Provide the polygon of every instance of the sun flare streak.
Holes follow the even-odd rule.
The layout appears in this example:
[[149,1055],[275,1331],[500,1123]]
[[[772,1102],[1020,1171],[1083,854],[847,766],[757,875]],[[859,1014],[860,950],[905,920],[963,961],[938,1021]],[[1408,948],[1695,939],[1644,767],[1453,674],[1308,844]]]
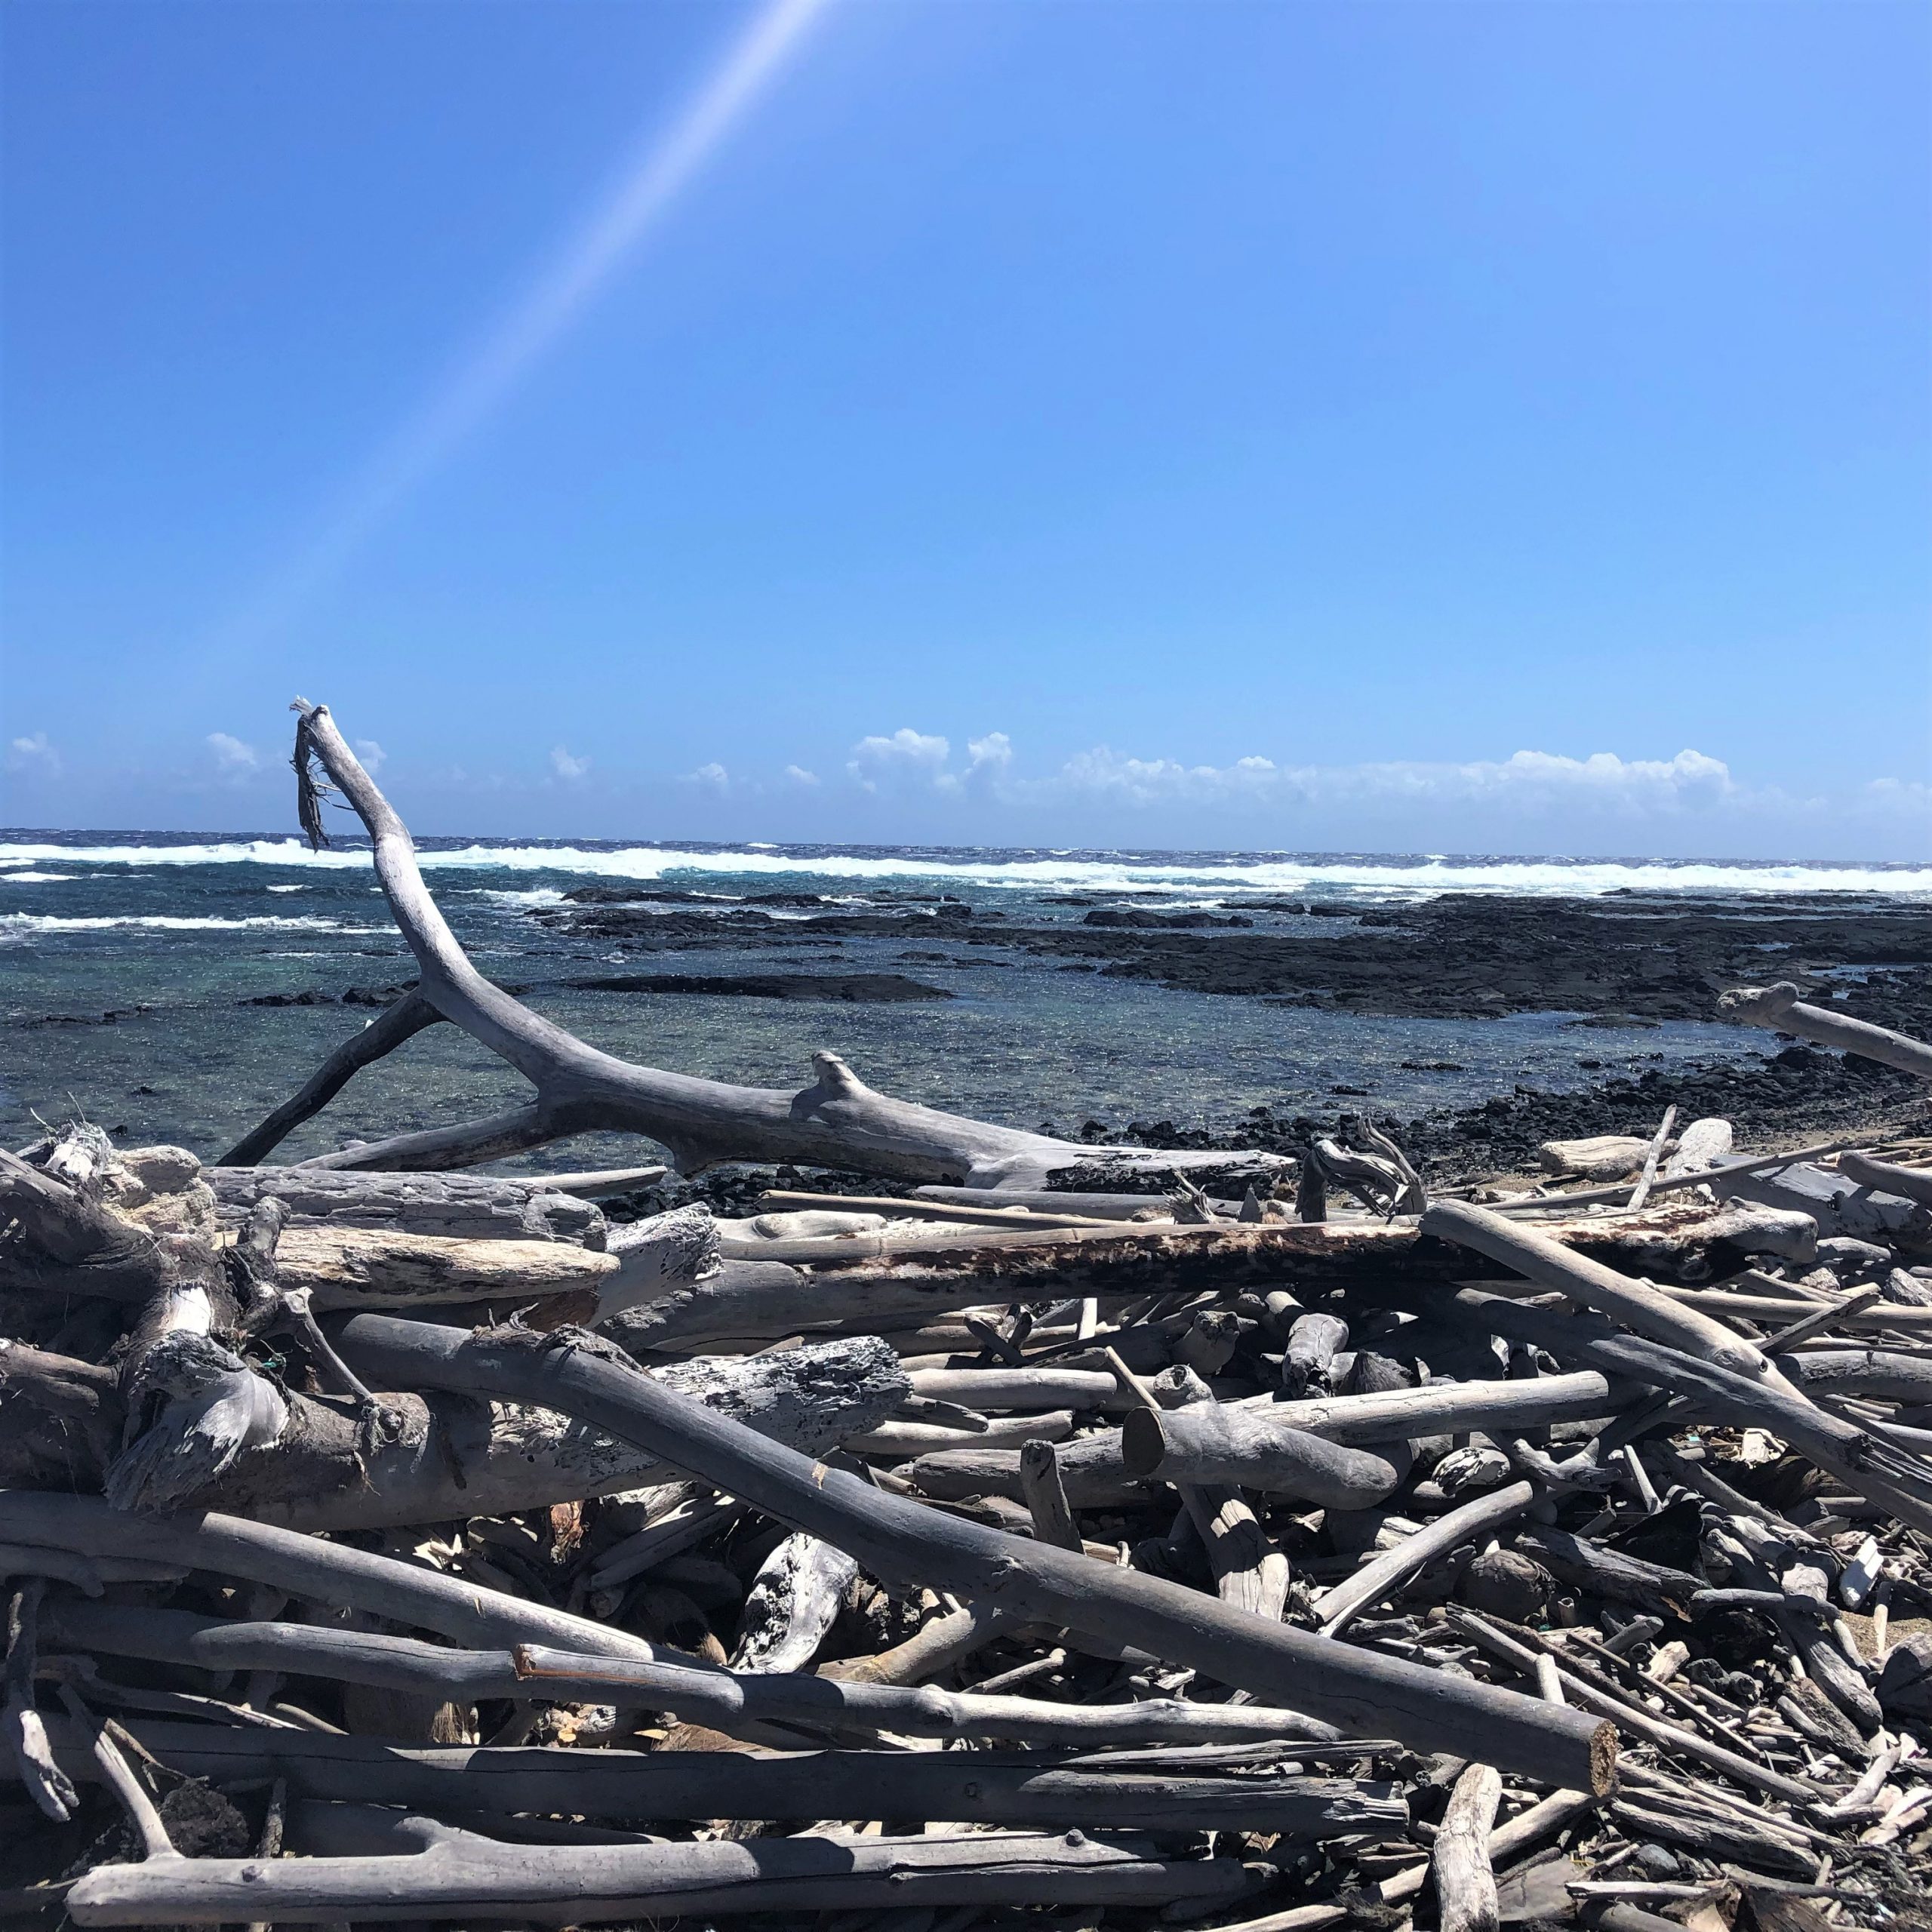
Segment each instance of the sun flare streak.
[[477,429],[581,314],[721,146],[780,68],[827,0],[770,0],[669,128],[655,122],[605,197],[546,263],[528,290],[503,314],[358,475],[297,564],[257,611],[257,626],[287,614],[336,574],[383,519]]

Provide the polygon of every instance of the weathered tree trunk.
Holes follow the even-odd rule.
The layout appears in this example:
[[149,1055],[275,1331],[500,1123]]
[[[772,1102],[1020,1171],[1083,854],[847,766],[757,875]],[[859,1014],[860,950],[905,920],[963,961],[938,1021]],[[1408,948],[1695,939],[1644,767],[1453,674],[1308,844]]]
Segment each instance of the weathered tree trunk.
[[274,1924],[384,1923],[430,1918],[496,1919],[555,1924],[765,1912],[800,1918],[825,1910],[968,1905],[1115,1904],[1151,1906],[1186,1900],[1203,1911],[1238,1899],[1252,1881],[1235,1860],[1171,1860],[1124,1841],[973,1834],[903,1838],[761,1838],[749,1841],[592,1847],[506,1844],[425,1820],[372,1812],[359,1835],[339,1806],[298,1810],[296,1843],[318,1853],[353,1845],[350,1855],[228,1860],[151,1857],[143,1863],[99,1865],[75,1884],[64,1903],[78,1925],[223,1924],[263,1913]]
[[1438,1829],[1432,1859],[1432,1872],[1437,1899],[1440,1932],[1496,1932],[1499,1921],[1497,1890],[1488,1844],[1501,1795],[1500,1778],[1494,1767],[1472,1763],[1457,1780]]
[[48,1607],[42,1626],[49,1641],[94,1651],[221,1671],[275,1671],[461,1703],[492,1700],[600,1703],[620,1701],[731,1735],[756,1735],[777,1729],[833,1737],[878,1732],[948,1740],[984,1740],[1072,1749],[1259,1742],[1296,1746],[1298,1756],[1337,1740],[1337,1730],[1297,1712],[1255,1706],[1153,1700],[1133,1704],[1088,1706],[909,1686],[866,1675],[769,1675],[721,1671],[675,1657],[648,1662],[520,1644],[511,1649],[475,1650],[316,1623],[237,1622],[190,1613],[63,1601]]
[[[288,1394],[281,1427],[273,1438],[242,1449],[219,1472],[198,1478],[178,1506],[213,1509],[293,1528],[328,1532],[508,1513],[632,1489],[669,1476],[663,1463],[601,1430],[537,1407],[482,1400],[450,1391],[382,1395],[390,1427],[373,1438],[352,1402]],[[875,1426],[906,1398],[908,1383],[891,1349],[875,1337],[854,1337],[758,1358],[708,1358],[650,1371],[678,1389],[811,1454]],[[0,1399],[11,1426],[0,1439],[0,1466],[11,1487],[96,1490],[105,1482],[118,1445],[123,1409],[110,1372],[14,1346],[0,1349]]]
[[[602,1211],[592,1201],[559,1188],[558,1182],[596,1180],[594,1176],[530,1177],[345,1172],[306,1167],[215,1167],[201,1168],[199,1177],[211,1188],[224,1223],[239,1226],[257,1200],[272,1197],[285,1202],[293,1227],[308,1223],[460,1238],[566,1241],[601,1251],[608,1233]],[[666,1170],[657,1166],[611,1171],[620,1184],[641,1189],[661,1179]]]
[[[318,761],[361,820],[374,843],[376,869],[397,922],[417,961],[420,983],[361,1064],[439,1018],[451,1020],[522,1072],[536,1091],[528,1107],[491,1120],[392,1138],[312,1164],[334,1168],[460,1168],[586,1131],[630,1131],[660,1141],[685,1172],[724,1160],[777,1160],[893,1175],[921,1181],[968,1180],[976,1186],[1044,1186],[1054,1172],[1103,1160],[1125,1171],[1161,1172],[1180,1167],[1251,1173],[1283,1165],[1278,1156],[1085,1146],[900,1101],[870,1089],[835,1054],[814,1055],[815,1081],[799,1094],[738,1087],[636,1066],[586,1045],[487,981],[464,955],[425,886],[407,829],[343,738],[327,708],[299,701],[296,761],[306,801],[314,798],[309,761]],[[342,1057],[229,1156],[232,1164],[251,1164],[328,1100],[355,1069]],[[319,838],[319,820],[304,803],[303,821]]]
[[[225,1784],[280,1776],[301,1796],[430,1809],[574,1814],[645,1824],[691,1817],[792,1821],[911,1817],[941,1820],[1127,1832],[1272,1831],[1293,1838],[1316,1838],[1403,1823],[1407,1807],[1386,1784],[1247,1771],[1238,1776],[1149,1774],[991,1752],[821,1751],[778,1755],[737,1752],[403,1746],[389,1741],[307,1732],[288,1735],[136,1718],[127,1727],[143,1746],[175,1771]],[[91,1768],[69,1727],[49,1725],[57,1764],[83,1780]]]
[[[1932,1244],[1932,1206],[1906,1192],[1884,1191],[1870,1182],[1860,1183],[1847,1168],[1842,1155],[1838,1174],[1810,1163],[1788,1167],[1770,1174],[1715,1177],[1712,1184],[1720,1198],[1808,1214],[1824,1235],[1890,1243],[1915,1252]],[[1920,1177],[1921,1191],[1928,1177]]]
[[1833,1047],[1932,1080],[1932,1046],[1890,1029],[1803,1002],[1797,985],[1785,981],[1764,989],[1740,988],[1724,994],[1719,1010],[1731,1018]]
[[[1331,1223],[1314,1224],[1223,1224],[1012,1232],[940,1232],[890,1244],[875,1235],[878,1253],[854,1256],[848,1243],[825,1242],[823,1257],[801,1261],[725,1260],[715,1272],[635,1307],[604,1326],[634,1352],[795,1332],[817,1324],[887,1330],[918,1327],[934,1316],[992,1302],[1275,1287],[1289,1280],[1303,1291],[1348,1287],[1371,1291],[1389,1281],[1452,1279],[1467,1263],[1408,1223]],[[1807,1220],[1761,1208],[1719,1214],[1697,1205],[1672,1204],[1632,1217],[1605,1217],[1539,1226],[1533,1237],[1598,1267],[1620,1266],[1700,1279],[1746,1266],[1767,1226],[1797,1222],[1809,1247],[1816,1230]],[[1730,1331],[1721,1331],[1730,1347],[1744,1346]]]

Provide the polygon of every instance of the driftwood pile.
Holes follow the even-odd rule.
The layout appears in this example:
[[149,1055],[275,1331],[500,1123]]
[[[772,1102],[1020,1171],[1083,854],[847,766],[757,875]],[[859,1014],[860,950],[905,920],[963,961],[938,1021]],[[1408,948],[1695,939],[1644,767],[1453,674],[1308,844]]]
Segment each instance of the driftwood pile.
[[[1395,1145],[1364,1125],[1299,1158],[1076,1146],[891,1100],[825,1055],[803,1093],[741,1089],[631,1065],[583,1045],[481,978],[441,919],[400,823],[322,709],[298,705],[301,812],[312,838],[331,789],[358,815],[421,979],[218,1164],[72,1127],[0,1162],[0,1549],[6,1614],[0,1915],[88,1925],[708,1924],[955,1932],[971,1926],[1484,1928],[1555,1921],[1629,1932],[1923,1924],[1932,1791],[1932,1156],[1921,1143],[1736,1157],[1721,1121],[1547,1149],[1544,1181],[1432,1196]],[[443,1022],[489,1044],[532,1084],[519,1112],[274,1168],[260,1161],[371,1060]],[[646,1134],[681,1168],[780,1161],[872,1178],[876,1195],[772,1194],[740,1220],[693,1207],[625,1223],[617,1205],[661,1170],[511,1177],[464,1171],[577,1132]],[[1736,1016],[1932,1073],[1932,1050],[1769,991],[1734,996]]]

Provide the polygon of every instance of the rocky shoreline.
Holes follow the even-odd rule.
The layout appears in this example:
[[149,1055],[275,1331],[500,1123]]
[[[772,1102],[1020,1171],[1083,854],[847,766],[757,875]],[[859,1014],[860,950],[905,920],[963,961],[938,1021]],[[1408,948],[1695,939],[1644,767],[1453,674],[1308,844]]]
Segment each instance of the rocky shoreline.
[[531,915],[554,929],[642,952],[789,945],[835,947],[851,940],[918,939],[928,963],[935,944],[998,948],[1182,989],[1379,1016],[1472,1019],[1561,1011],[1592,1026],[1709,1020],[1724,987],[1776,978],[1796,982],[1813,1003],[1846,1002],[1877,1023],[1909,1029],[1932,1017],[1932,923],[1918,906],[1853,894],[1700,900],[1628,891],[1571,900],[1450,894],[1414,904],[1352,909],[1293,900],[1246,901],[1235,912],[1162,912],[1068,899],[1066,921],[1025,923],[996,908],[904,895],[877,896],[865,912],[797,909],[805,894],[784,895],[793,915],[780,921],[760,904],[712,900],[705,910],[667,909],[663,889],[588,888]]

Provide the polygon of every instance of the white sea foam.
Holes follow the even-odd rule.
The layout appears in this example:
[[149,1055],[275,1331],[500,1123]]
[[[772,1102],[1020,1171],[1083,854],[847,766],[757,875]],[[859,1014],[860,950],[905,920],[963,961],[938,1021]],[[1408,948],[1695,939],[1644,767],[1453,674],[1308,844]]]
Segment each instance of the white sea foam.
[[359,936],[392,936],[390,928],[351,927],[328,918],[263,916],[225,918],[212,916],[132,915],[69,917],[19,913],[0,914],[0,931],[20,934],[135,929],[165,931],[225,931],[249,929],[288,931],[323,931]]
[[[564,846],[476,845],[419,854],[425,870],[549,872],[638,881],[753,877],[832,878],[860,884],[919,881],[993,888],[1214,894],[1344,892],[1370,899],[1459,891],[1586,897],[1620,890],[1738,894],[1850,891],[1895,895],[1932,895],[1932,866],[1533,859],[1310,857],[1283,854],[1205,857],[1056,854],[1012,857],[962,853],[953,857],[849,852],[812,856],[757,844],[721,853],[641,846],[598,850]],[[75,846],[24,843],[0,847],[0,866],[39,863],[160,866],[253,864],[281,869],[368,869],[371,856],[363,850],[311,851],[296,839],[171,845]]]
[[75,875],[28,870],[0,872],[0,883],[32,884],[67,881],[75,878]]

